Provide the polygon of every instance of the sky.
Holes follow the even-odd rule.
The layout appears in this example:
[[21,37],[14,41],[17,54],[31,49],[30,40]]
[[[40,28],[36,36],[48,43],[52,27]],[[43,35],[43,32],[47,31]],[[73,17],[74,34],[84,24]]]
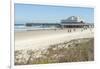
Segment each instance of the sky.
[[61,23],[59,22],[63,19],[66,19],[71,16],[81,16],[84,20],[85,22],[90,23],[94,23],[94,9],[92,8],[80,7],[76,7],[62,6],[57,6],[43,5],[28,4],[21,4],[15,3],[14,9],[15,15],[14,14],[15,18],[15,23],[18,24],[23,24],[32,22],[43,23],[43,22],[47,23],[45,22],[50,23]]

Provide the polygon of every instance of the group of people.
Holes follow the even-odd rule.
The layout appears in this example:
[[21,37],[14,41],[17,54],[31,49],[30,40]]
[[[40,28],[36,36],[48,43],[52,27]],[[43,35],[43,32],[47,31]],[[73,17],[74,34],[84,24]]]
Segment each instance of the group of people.
[[[78,30],[74,28],[75,29],[68,29],[68,32],[74,32]],[[88,29],[89,28],[81,28],[80,30],[81,32]],[[90,30],[91,32],[91,27]]]
[[73,32],[71,31],[75,32],[76,31],[75,27],[74,29],[68,29],[68,32]]

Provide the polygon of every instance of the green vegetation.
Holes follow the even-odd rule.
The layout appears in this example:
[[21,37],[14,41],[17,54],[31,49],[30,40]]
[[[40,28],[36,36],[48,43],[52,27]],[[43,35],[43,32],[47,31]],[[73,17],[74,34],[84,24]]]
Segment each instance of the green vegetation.
[[71,40],[71,41],[58,44],[54,45],[52,45],[48,48],[44,50],[29,50],[25,51],[23,50],[19,50],[15,51],[15,65],[19,65],[34,64],[41,64],[56,63],[68,62],[72,62],[87,61],[93,61],[94,59],[94,39],[92,38],[85,38],[83,39]]

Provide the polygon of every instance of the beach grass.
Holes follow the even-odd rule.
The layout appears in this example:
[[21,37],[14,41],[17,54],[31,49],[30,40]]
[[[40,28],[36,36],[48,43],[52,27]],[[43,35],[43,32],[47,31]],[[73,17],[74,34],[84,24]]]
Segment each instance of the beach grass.
[[15,53],[15,65],[22,65],[37,64],[41,64],[56,63],[70,62],[74,62],[89,61],[93,61],[94,59],[94,38],[81,38],[83,39],[78,39],[72,40],[68,42],[58,43],[60,44],[50,45],[47,49],[39,50],[31,50],[33,49],[29,50],[16,50]]

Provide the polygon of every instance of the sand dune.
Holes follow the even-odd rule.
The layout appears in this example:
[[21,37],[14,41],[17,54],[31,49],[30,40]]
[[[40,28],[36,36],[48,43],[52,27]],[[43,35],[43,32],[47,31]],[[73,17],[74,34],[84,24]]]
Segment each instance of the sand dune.
[[32,31],[20,32],[15,32],[15,50],[28,49],[34,49],[32,50],[37,49],[42,49],[47,48],[51,45],[61,43],[65,41],[69,41],[73,39],[85,38],[89,38],[93,37],[93,33],[94,33],[92,28],[92,31],[89,29],[81,31],[81,29],[79,29],[74,32],[73,31],[69,33],[68,33],[66,29],[64,30],[44,30],[38,31],[40,30],[36,31]]

